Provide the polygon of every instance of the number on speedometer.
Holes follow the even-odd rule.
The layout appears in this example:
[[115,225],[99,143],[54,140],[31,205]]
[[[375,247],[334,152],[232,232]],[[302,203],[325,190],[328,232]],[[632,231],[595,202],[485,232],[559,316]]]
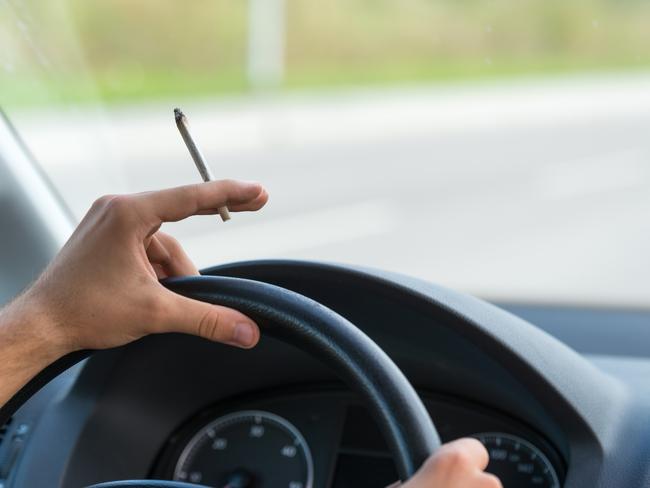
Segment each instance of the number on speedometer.
[[300,432],[284,418],[265,411],[250,410],[237,412],[218,418],[201,428],[192,438],[180,454],[174,472],[175,480],[216,487],[311,488],[313,481],[313,463],[309,448]]
[[496,475],[501,481],[504,488],[561,488],[556,471],[547,457],[536,447],[527,441],[514,435],[499,433],[482,433],[473,436],[484,444],[490,454],[490,461],[486,471]]

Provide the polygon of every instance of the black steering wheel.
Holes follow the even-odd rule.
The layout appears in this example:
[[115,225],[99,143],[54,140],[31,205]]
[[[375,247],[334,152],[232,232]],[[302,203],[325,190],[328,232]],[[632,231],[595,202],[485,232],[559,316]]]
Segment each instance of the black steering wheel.
[[[334,369],[350,388],[360,395],[373,415],[389,447],[401,479],[405,480],[412,476],[424,461],[440,444],[439,436],[421,400],[406,378],[390,358],[366,335],[346,319],[317,302],[297,293],[269,284],[244,279],[208,276],[167,279],[163,284],[173,291],[191,298],[238,309],[258,322],[264,333],[309,352]],[[14,410],[47,381],[85,355],[76,354],[53,364],[34,379],[0,412],[1,416],[9,414],[8,409]],[[171,481],[132,480],[103,483],[90,488],[188,488],[197,486]]]

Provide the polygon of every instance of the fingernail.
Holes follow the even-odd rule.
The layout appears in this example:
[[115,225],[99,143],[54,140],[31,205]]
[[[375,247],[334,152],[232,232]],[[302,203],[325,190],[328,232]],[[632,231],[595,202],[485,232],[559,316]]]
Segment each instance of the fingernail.
[[254,345],[256,334],[255,327],[248,323],[240,323],[236,325],[233,334],[233,342],[240,346],[245,347],[250,347]]

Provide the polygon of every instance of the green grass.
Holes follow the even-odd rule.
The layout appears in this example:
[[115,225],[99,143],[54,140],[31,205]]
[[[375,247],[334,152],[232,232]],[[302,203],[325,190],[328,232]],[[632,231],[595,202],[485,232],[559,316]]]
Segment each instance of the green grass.
[[189,76],[161,73],[139,73],[120,72],[119,77],[92,79],[87,77],[57,78],[50,79],[47,84],[34,84],[28,79],[11,83],[0,81],[0,106],[7,105],[25,107],[33,107],[47,105],[78,104],[102,102],[107,103],[124,103],[176,98],[194,98],[228,96],[245,93],[248,89],[246,79],[240,74],[236,73],[226,76],[222,73],[218,76],[206,74]]
[[598,74],[605,72],[637,72],[650,71],[650,65],[619,60],[608,63],[585,63],[579,64],[571,60],[557,58],[531,61],[490,59],[471,62],[405,63],[401,64],[397,63],[382,66],[351,69],[344,71],[316,68],[298,73],[290,73],[285,84],[288,89],[296,89],[359,86],[376,86],[418,84],[452,84],[456,82],[479,82],[493,80],[538,76],[543,77],[593,73]]
[[[429,84],[451,84],[537,76],[547,77],[589,73],[618,72],[641,72],[650,71],[650,66],[630,60],[613,60],[608,63],[577,63],[571,59],[556,58],[529,62],[522,60],[484,60],[475,62],[393,63],[376,66],[364,66],[341,70],[334,66],[320,66],[298,72],[289,72],[283,85],[279,90],[288,92],[310,90],[339,89],[362,87],[382,87]],[[14,83],[0,82],[0,105],[6,104],[5,99],[13,106],[30,107],[46,105],[97,103],[119,103],[179,99],[200,99],[208,97],[229,97],[243,95],[251,91],[243,72],[211,74],[207,73],[189,76],[177,73],[149,73],[121,71],[118,76],[94,80],[87,77],[52,79],[45,85],[31,84],[27,81]]]
[[[286,77],[280,90],[296,90],[403,84],[446,83],[537,75],[650,69],[650,31],[647,27],[650,5],[646,0],[431,0],[328,0],[327,6],[316,0],[287,0]],[[246,2],[229,0],[195,0],[186,3],[175,0],[58,0],[44,3],[37,0],[26,0],[26,11],[16,12],[6,3],[0,5],[0,61],[13,68],[0,77],[0,104],[14,106],[93,102],[124,103],[162,99],[229,96],[249,92],[245,71],[246,41]],[[27,34],[18,25],[21,21],[32,28]]]

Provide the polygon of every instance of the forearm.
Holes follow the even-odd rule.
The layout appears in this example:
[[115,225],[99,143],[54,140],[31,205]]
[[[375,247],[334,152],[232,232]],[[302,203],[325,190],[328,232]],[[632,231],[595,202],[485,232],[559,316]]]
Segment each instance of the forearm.
[[0,406],[4,405],[13,396],[32,378],[47,366],[66,353],[61,341],[57,338],[55,329],[50,322],[46,312],[41,310],[25,296],[21,296],[0,311]]

